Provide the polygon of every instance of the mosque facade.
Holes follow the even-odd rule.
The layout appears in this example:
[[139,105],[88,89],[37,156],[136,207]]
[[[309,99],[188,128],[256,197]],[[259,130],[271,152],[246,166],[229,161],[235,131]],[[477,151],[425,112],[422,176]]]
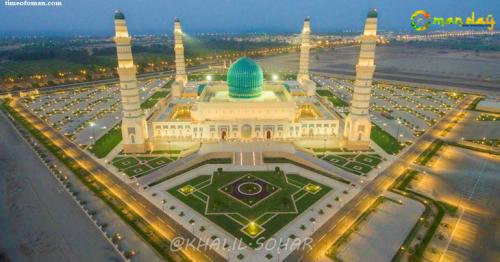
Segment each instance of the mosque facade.
[[[309,73],[310,29],[310,18],[304,20],[298,77],[296,81],[265,80],[261,66],[249,57],[242,57],[232,63],[227,72],[227,81],[188,82],[185,67],[181,25],[179,19],[174,20],[174,33],[176,74],[170,95],[158,103],[153,113],[147,119],[141,111],[136,92],[137,84],[135,77],[135,68],[130,50],[130,40],[125,23],[125,16],[118,11],[115,16],[117,46],[124,118],[122,125],[124,153],[138,153],[147,151],[172,149],[172,145],[212,143],[263,141],[299,142],[310,141],[312,146],[328,142],[347,141],[358,146],[365,145],[366,135],[371,129],[365,127],[363,135],[344,131],[345,136],[340,134],[341,116],[326,107],[316,94],[316,83],[310,79]],[[359,123],[369,124],[366,120],[367,113],[366,102],[369,97],[369,92],[367,78],[373,74],[371,68],[366,66],[373,65],[373,60],[366,62],[362,55],[372,59],[372,37],[364,37],[365,41],[370,47],[362,47],[357,73],[363,75],[356,78],[354,112],[348,116],[348,128],[358,130]],[[373,25],[366,27],[371,30]]]

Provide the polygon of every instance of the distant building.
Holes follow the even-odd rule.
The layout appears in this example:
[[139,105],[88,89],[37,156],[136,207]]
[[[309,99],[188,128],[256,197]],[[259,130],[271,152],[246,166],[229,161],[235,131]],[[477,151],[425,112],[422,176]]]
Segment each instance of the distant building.
[[476,109],[479,110],[497,113],[500,113],[500,99],[497,97],[490,96],[485,99],[486,100],[481,101],[477,104]]

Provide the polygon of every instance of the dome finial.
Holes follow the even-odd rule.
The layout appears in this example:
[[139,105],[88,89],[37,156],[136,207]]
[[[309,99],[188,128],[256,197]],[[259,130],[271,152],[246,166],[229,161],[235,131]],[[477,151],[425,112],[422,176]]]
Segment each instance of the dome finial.
[[306,21],[310,21],[310,16],[308,16],[303,20]]
[[115,12],[114,19],[117,20],[125,20],[125,16],[124,15],[120,10],[116,10]]
[[367,18],[377,18],[378,16],[377,10],[375,8],[371,10],[368,12]]

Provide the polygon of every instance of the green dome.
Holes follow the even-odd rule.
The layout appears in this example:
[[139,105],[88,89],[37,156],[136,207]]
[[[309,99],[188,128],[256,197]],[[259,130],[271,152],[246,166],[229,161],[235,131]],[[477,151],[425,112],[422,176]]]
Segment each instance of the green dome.
[[121,11],[117,10],[118,11],[115,11],[114,19],[117,20],[125,20],[125,16],[124,15]]
[[370,10],[367,16],[369,18],[376,18],[378,17],[378,13],[377,13],[376,9],[372,9],[374,10]]
[[233,98],[252,98],[260,96],[262,91],[263,77],[263,72],[260,66],[256,62],[249,58],[245,57],[241,57],[231,65],[228,71],[227,76],[227,81],[229,88],[229,96]]

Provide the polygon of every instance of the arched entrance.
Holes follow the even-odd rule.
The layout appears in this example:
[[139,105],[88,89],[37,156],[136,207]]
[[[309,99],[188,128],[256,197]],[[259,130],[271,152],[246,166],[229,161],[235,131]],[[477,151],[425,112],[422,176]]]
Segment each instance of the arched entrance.
[[268,130],[266,132],[266,139],[271,139],[271,132],[272,131]]
[[359,133],[358,136],[358,141],[361,141],[362,139],[362,133]]
[[246,124],[242,126],[241,131],[241,138],[246,139],[250,139],[252,134],[252,129],[251,125],[247,124]]
[[221,134],[221,138],[222,140],[226,140],[227,133],[225,132],[227,131],[222,131]]

